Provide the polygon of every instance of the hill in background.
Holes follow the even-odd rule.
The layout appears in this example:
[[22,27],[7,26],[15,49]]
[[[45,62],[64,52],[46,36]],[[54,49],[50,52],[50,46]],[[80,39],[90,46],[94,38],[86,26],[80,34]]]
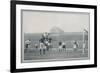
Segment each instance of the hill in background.
[[59,34],[63,33],[65,32],[61,29],[57,27],[54,27],[50,29],[50,33]]

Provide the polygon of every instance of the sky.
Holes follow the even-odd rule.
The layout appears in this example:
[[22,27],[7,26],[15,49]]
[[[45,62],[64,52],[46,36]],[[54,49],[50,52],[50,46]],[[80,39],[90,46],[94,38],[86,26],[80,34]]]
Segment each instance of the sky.
[[26,33],[37,33],[50,32],[50,31],[53,27],[57,27],[64,31],[65,32],[83,32],[83,30],[84,28],[88,30],[89,30],[89,21],[90,23],[89,13],[80,13],[76,12],[78,13],[74,12],[61,12],[45,11],[38,11],[26,10],[22,10],[22,24],[23,32]]

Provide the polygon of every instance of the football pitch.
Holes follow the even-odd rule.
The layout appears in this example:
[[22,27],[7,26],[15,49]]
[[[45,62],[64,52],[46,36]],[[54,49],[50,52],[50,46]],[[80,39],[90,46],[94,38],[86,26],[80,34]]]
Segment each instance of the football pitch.
[[74,60],[81,59],[88,59],[89,57],[88,49],[85,49],[83,54],[83,49],[78,49],[74,50],[70,48],[68,49],[59,51],[59,50],[52,49],[48,51],[45,51],[45,53],[42,52],[41,54],[39,50],[26,50],[28,51],[24,53],[24,60],[31,60],[36,61],[40,61],[44,60],[42,61],[49,60],[54,60],[52,59],[57,60],[55,59],[59,60],[57,59],[61,60],[65,60],[76,59]]

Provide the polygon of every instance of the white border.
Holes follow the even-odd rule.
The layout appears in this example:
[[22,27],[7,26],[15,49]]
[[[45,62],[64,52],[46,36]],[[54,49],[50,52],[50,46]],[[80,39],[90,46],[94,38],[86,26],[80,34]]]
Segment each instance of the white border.
[[[16,5],[16,68],[19,69],[28,68],[32,68],[47,67],[60,66],[64,66],[79,65],[94,64],[94,10],[92,9],[75,8],[61,7],[57,7],[43,6],[39,6],[31,5],[33,6],[29,5]],[[67,11],[72,12],[86,12],[90,13],[90,60],[81,60],[67,61],[61,61],[47,62],[41,62],[27,63],[21,63],[21,9],[30,10],[39,10],[54,11],[64,11],[65,13],[65,11],[69,12]]]

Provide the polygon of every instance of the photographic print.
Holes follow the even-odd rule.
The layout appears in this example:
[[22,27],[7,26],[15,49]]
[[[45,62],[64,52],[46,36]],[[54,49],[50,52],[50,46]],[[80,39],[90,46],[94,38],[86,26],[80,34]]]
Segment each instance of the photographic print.
[[43,2],[23,1],[11,1],[11,47],[11,72],[22,72],[35,71],[52,70],[65,69],[84,68],[97,67],[97,6],[91,5],[85,5],[71,4],[53,3]]
[[22,40],[23,45],[22,52],[23,52],[22,57],[23,57],[22,62],[39,61],[41,62],[42,61],[64,60],[80,60],[89,59],[89,36],[88,38],[89,34],[90,17],[89,13],[85,13],[71,12],[62,12],[44,11],[27,10],[23,10],[21,11],[22,19],[22,31],[23,35]]

